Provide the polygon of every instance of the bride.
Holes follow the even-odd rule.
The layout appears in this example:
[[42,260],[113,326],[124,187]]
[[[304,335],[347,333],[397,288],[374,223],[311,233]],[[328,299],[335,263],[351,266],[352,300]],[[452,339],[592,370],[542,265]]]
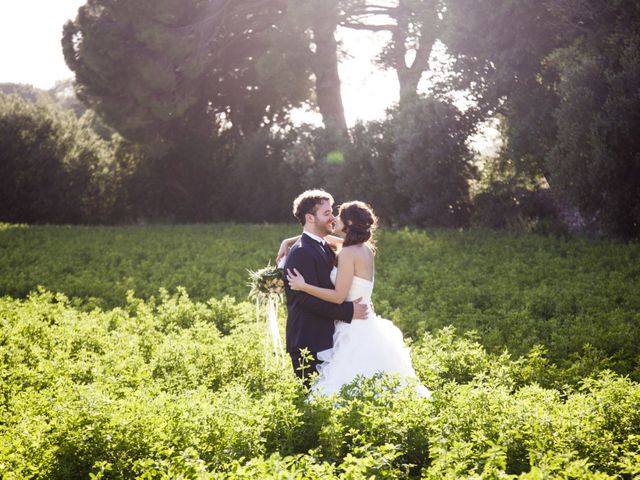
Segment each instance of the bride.
[[[366,321],[348,323],[336,321],[332,348],[317,355],[322,362],[317,368],[319,373],[318,381],[312,386],[313,391],[328,395],[335,393],[344,385],[351,382],[358,376],[370,377],[378,373],[396,374],[404,381],[417,378],[409,356],[409,349],[405,346],[402,333],[391,321],[382,318],[373,313],[371,299],[374,283],[374,266],[375,248],[372,237],[377,225],[377,218],[369,205],[359,201],[352,201],[341,205],[336,222],[336,230],[341,238],[332,236],[325,238],[330,244],[339,249],[337,265],[330,274],[335,289],[323,288],[306,283],[304,278],[296,269],[286,271],[286,277],[291,289],[305,292],[322,300],[338,304],[362,297],[362,302],[369,305],[369,314]],[[282,257],[298,237],[284,240],[278,257]],[[430,391],[415,380],[415,387],[420,396],[429,397]]]

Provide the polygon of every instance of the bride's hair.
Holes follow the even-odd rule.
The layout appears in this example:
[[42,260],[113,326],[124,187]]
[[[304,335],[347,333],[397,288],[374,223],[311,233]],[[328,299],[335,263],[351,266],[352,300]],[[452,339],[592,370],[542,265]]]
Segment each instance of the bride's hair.
[[342,204],[339,211],[339,216],[343,224],[343,231],[345,234],[344,247],[357,244],[366,243],[375,251],[373,235],[377,227],[378,219],[369,205],[360,201],[350,201]]

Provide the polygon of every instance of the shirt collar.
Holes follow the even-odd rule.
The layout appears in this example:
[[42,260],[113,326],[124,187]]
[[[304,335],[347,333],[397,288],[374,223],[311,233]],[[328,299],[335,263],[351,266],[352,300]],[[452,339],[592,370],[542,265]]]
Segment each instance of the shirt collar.
[[324,239],[306,230],[303,230],[303,233],[322,245],[323,245],[326,243]]

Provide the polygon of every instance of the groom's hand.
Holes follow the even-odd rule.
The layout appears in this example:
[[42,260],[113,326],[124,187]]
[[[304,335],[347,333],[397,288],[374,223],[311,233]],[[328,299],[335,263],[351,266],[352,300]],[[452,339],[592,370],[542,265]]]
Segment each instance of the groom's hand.
[[368,304],[361,303],[362,297],[361,297],[353,301],[353,315],[352,320],[361,320],[366,319],[368,312]]

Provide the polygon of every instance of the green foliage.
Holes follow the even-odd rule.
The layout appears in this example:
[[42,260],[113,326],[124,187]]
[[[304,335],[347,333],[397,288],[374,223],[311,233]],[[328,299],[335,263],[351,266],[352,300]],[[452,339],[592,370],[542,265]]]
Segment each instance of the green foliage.
[[[295,140],[296,134],[277,132],[262,129],[246,137],[236,148],[228,169],[229,173],[223,188],[225,199],[213,208],[223,210],[220,214],[224,220],[241,222],[278,221],[286,221],[292,218],[291,202],[302,190],[299,179],[309,166],[303,162],[290,159],[290,151]],[[220,209],[220,204],[225,206]]]
[[0,220],[13,222],[96,223],[107,223],[113,220],[116,212],[126,158],[112,148],[122,139],[115,137],[111,143],[99,138],[85,118],[77,120],[72,113],[60,110],[45,102],[33,103],[21,99],[16,96],[0,94]]
[[7,95],[16,95],[26,101],[34,103],[50,100],[49,99],[46,91],[37,88],[29,84],[13,83],[0,83],[0,93]]
[[[63,80],[58,80],[52,88],[46,91],[58,107],[64,110],[72,110],[77,118],[81,118],[88,111],[86,107],[76,96],[72,78]],[[100,125],[98,129],[94,127],[96,131],[100,130],[99,133],[102,138],[107,139],[115,132],[104,125]]]
[[1,95],[0,100],[0,126],[2,146],[0,150],[1,186],[0,190],[2,197],[2,220],[7,221],[24,221],[33,222],[49,218],[56,218],[59,209],[65,204],[64,193],[61,188],[61,179],[65,176],[63,136],[65,132],[62,119],[56,119],[53,113],[42,105],[37,106],[13,96]]
[[129,295],[125,305],[109,310],[79,311],[66,296],[41,290],[22,300],[0,298],[0,474],[5,478],[189,478],[212,479],[284,478],[337,479],[380,478],[545,478],[550,475],[577,478],[608,478],[636,473],[640,441],[640,385],[610,372],[584,380],[577,388],[561,391],[541,386],[516,374],[536,362],[488,355],[471,337],[458,337],[449,329],[414,343],[412,354],[420,376],[434,393],[430,401],[416,396],[412,389],[399,389],[395,378],[375,377],[345,386],[337,398],[307,397],[308,392],[286,365],[265,367],[263,344],[251,308],[229,304],[231,329],[225,335],[215,326],[221,307],[213,300],[206,304],[190,300],[184,291],[146,301]]
[[293,139],[285,156],[285,164],[291,173],[288,178],[300,182],[301,188],[320,187],[332,193],[338,204],[355,198],[370,203],[381,219],[393,225],[452,226],[459,227],[468,225],[470,211],[469,182],[476,175],[465,141],[472,129],[471,121],[452,104],[427,97],[397,109],[384,120],[358,124],[350,130],[348,140],[332,129],[306,127],[299,129],[297,138]]
[[249,291],[247,284],[247,269],[259,269],[276,256],[271,247],[299,230],[288,226],[213,224],[179,227],[171,226],[87,227],[53,226],[43,227],[36,226],[22,227],[4,226],[0,232],[0,279],[0,293],[22,298],[40,285],[50,290],[63,292],[88,307],[97,306],[104,308],[122,306],[129,290],[146,299],[156,295],[160,286],[172,291],[183,285],[193,298],[203,302],[212,297],[220,298],[226,295],[237,298],[246,298]]
[[410,199],[409,223],[430,226],[460,227],[467,225],[470,207],[469,192],[469,182],[474,176],[475,172],[470,162],[471,156],[465,142],[472,129],[471,123],[456,107],[428,96],[404,107],[398,111],[393,123],[396,145],[393,158],[396,187]]
[[624,238],[638,238],[640,224],[638,178],[638,100],[635,88],[639,80],[640,11],[637,4],[620,0],[611,2],[548,0],[538,2],[512,1],[481,2],[466,0],[448,0],[444,19],[446,27],[443,40],[454,59],[453,66],[460,86],[468,87],[480,116],[499,114],[503,119],[505,135],[503,154],[512,162],[517,174],[535,182],[544,177],[560,199],[581,211],[592,231]]
[[288,110],[307,100],[309,88],[308,66],[300,46],[305,33],[285,23],[283,7],[277,2],[258,2],[251,0],[228,2],[171,1],[153,2],[142,0],[122,3],[99,0],[81,7],[75,20],[65,24],[62,42],[67,64],[75,72],[77,96],[103,120],[127,139],[144,148],[145,162],[138,171],[135,193],[141,200],[134,205],[141,207],[138,217],[177,221],[221,220],[229,217],[216,213],[224,207],[226,181],[231,172],[227,169],[240,138],[250,137],[263,127],[286,123]]
[[[471,224],[501,228],[518,225],[537,232],[563,233],[556,216],[560,207],[579,209],[591,232],[636,239],[640,230],[637,93],[640,12],[636,3],[618,0],[604,4],[590,0],[497,1],[453,0],[403,0],[396,5],[380,5],[362,0],[277,0],[122,2],[95,0],[81,7],[76,18],[65,26],[62,44],[67,63],[75,73],[76,97],[68,80],[43,93],[26,85],[2,84],[0,89],[34,101],[45,97],[79,115],[89,107],[81,122],[67,129],[68,119],[45,122],[35,110],[31,121],[13,116],[3,127],[4,202],[14,214],[0,217],[6,221],[90,222],[137,221],[184,222],[229,221],[281,221],[288,218],[288,202],[304,187],[324,186],[341,200],[360,198],[374,204],[385,221],[398,225],[468,227],[470,214],[475,211]],[[335,36],[336,25],[390,33],[378,62],[397,71],[401,94],[400,106],[382,121],[345,129],[340,95]],[[476,178],[468,146],[469,136],[486,117],[501,119],[504,141],[496,169],[502,175],[471,200],[468,183]],[[291,109],[316,102],[325,119],[326,129],[291,128]],[[415,92],[423,71],[430,68],[431,97],[419,98]],[[95,129],[103,139],[111,138],[113,127],[135,146],[120,139],[100,144],[88,132]],[[444,46],[449,57],[437,67],[431,52],[434,45]],[[315,99],[311,92],[311,71],[316,79]],[[551,186],[551,195],[541,194],[537,187]],[[37,136],[38,148],[25,149]],[[15,135],[33,129],[28,139]]]
[[[182,144],[180,137],[191,129],[202,132],[215,132],[223,122],[215,117],[216,113],[225,113],[238,131],[253,131],[266,118],[275,119],[283,108],[305,99],[306,89],[297,87],[306,83],[305,67],[293,54],[287,63],[289,51],[282,51],[286,45],[295,45],[295,32],[281,32],[290,42],[281,41],[277,50],[269,50],[279,37],[282,12],[275,3],[246,1],[236,2],[232,5],[219,2],[174,1],[152,2],[138,0],[124,4],[102,1],[81,7],[75,20],[65,25],[63,47],[67,63],[75,73],[80,98],[92,107],[123,135],[146,143],[160,140],[170,144],[160,148],[170,148],[172,143]],[[286,82],[259,62],[270,52],[271,63],[279,59],[282,72],[289,71],[289,80],[298,79],[296,87],[285,89],[275,81]]]
[[377,260],[376,310],[414,337],[411,353],[419,380],[434,393],[425,400],[390,376],[356,380],[334,397],[310,397],[288,365],[265,364],[264,325],[256,325],[254,305],[228,296],[247,297],[246,269],[264,266],[281,238],[294,234],[290,226],[216,226],[107,228],[0,225],[0,293],[0,305],[0,475],[4,478],[196,478],[200,479],[297,478],[324,479],[395,478],[631,478],[638,473],[640,450],[640,384],[611,371],[638,376],[638,250],[636,245],[475,232],[401,230],[382,232]]
[[[580,40],[564,50],[556,52],[551,59],[561,73],[557,91],[563,100],[556,111],[559,133],[553,149],[548,156],[551,184],[561,190],[569,200],[607,232],[620,237],[637,238],[640,234],[640,186],[637,180],[640,175],[639,144],[637,133],[640,123],[637,113],[640,103],[631,86],[640,83],[640,35],[624,36],[619,26],[608,33],[605,45],[596,45]],[[636,11],[636,26],[640,21],[640,12]],[[625,16],[634,14],[625,12]]]
[[540,233],[557,234],[562,235],[568,233],[568,228],[560,219],[559,207],[551,189],[534,188],[521,185],[515,178],[511,177],[503,181],[493,181],[473,196],[473,209],[471,219],[471,225],[495,229],[509,229]]
[[[573,384],[589,372],[610,369],[639,378],[640,334],[637,326],[640,303],[639,250],[636,244],[498,233],[482,230],[459,232],[443,230],[424,231],[408,229],[394,231],[382,230],[378,239],[377,272],[375,298],[376,311],[397,323],[405,334],[415,339],[453,324],[460,333],[476,331],[478,343],[497,356],[506,348],[517,357],[528,355],[535,346],[542,346],[528,371],[519,373],[522,378],[534,379],[544,385]],[[247,269],[257,270],[273,259],[280,240],[296,234],[299,228],[282,225],[245,225],[217,224],[192,226],[105,227],[5,226],[0,231],[0,294],[23,298],[40,285],[51,291],[64,292],[77,307],[87,311],[96,306],[103,308],[123,307],[129,290],[144,299],[157,298],[161,286],[174,293],[182,285],[193,300],[206,304],[212,297],[218,299],[216,326],[225,333],[233,328],[232,300],[222,297],[248,298]],[[536,371],[554,366],[561,371],[537,378]],[[448,366],[449,374],[461,381],[460,367]]]
[[637,245],[534,236],[499,234],[481,230],[465,232],[437,231],[406,230],[381,233],[376,264],[377,276],[375,302],[377,311],[398,324],[405,333],[414,336],[453,324],[461,331],[476,330],[480,335],[481,343],[494,353],[505,346],[514,354],[523,355],[536,344],[546,345],[551,362],[575,367],[583,361],[638,376],[638,340],[637,315],[640,298],[637,272],[639,263]]
[[394,166],[394,155],[397,145],[393,122],[388,120],[374,121],[364,124],[358,123],[350,130],[351,142],[345,149],[345,164],[342,173],[343,177],[349,179],[348,184],[337,185],[338,190],[344,200],[358,199],[366,202],[373,206],[378,216],[388,224],[398,225],[407,221],[403,213],[409,210],[409,192],[402,189],[397,189],[397,172]]

